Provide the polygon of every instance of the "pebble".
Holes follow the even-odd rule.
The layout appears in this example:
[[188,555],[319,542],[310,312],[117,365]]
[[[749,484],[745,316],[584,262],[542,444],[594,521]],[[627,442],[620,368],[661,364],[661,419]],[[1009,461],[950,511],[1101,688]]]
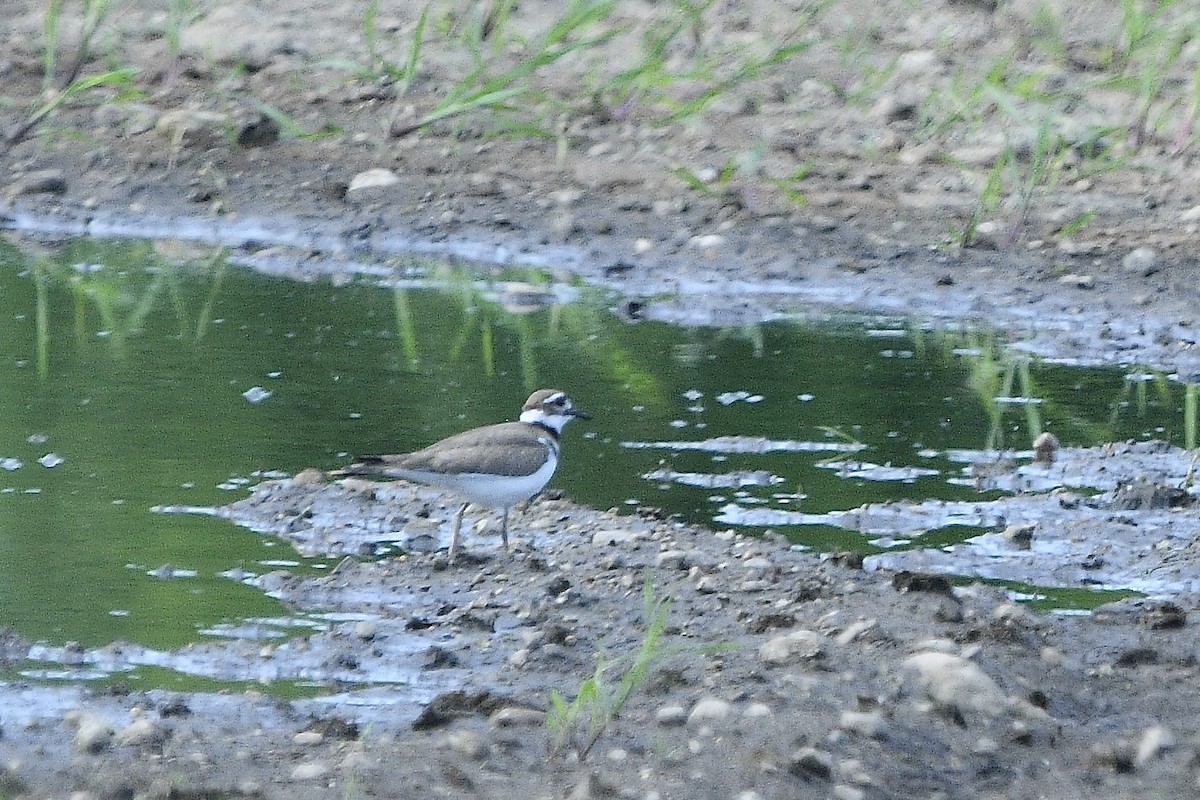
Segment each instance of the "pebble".
[[849,625],[840,633],[835,638],[836,643],[843,646],[849,644],[877,625],[876,619],[872,618],[857,621]]
[[202,141],[223,137],[228,118],[224,114],[196,109],[174,109],[161,114],[155,124],[155,131],[170,140],[186,144],[195,144]]
[[713,697],[705,697],[698,701],[694,706],[687,719],[688,724],[693,725],[726,718],[732,713],[732,704],[719,698]]
[[748,705],[743,714],[745,718],[752,719],[770,717],[773,713],[769,706],[760,702],[756,702]]
[[961,713],[976,712],[988,715],[998,714],[1005,707],[1006,697],[994,680],[974,663],[960,656],[938,652],[923,652],[909,657],[903,662],[905,667],[915,671],[919,674],[928,696],[939,706],[956,710]]
[[1140,247],[1131,251],[1123,258],[1121,263],[1124,270],[1142,276],[1150,276],[1160,269],[1157,253],[1150,247]]
[[830,796],[836,800],[864,800],[865,796],[865,791],[856,787],[844,784],[837,784],[830,791]]
[[484,736],[475,731],[461,730],[452,732],[445,737],[444,743],[451,750],[472,759],[483,759],[489,754],[489,746]]
[[291,772],[290,779],[298,782],[319,780],[325,777],[330,771],[327,766],[319,762],[308,762],[297,765]]
[[867,712],[847,710],[842,712],[838,726],[845,731],[856,733],[871,738],[882,738],[885,732],[886,724],[882,713],[877,710]]
[[794,775],[804,778],[813,778],[830,779],[833,769],[833,758],[829,753],[810,747],[802,747],[790,756],[789,771]]
[[400,177],[389,169],[376,168],[357,173],[351,180],[346,192],[346,201],[352,203],[374,202],[384,199],[389,192],[390,188],[400,183]]
[[718,234],[695,235],[688,241],[691,246],[703,249],[711,249],[723,245],[726,241],[725,237]]
[[4,194],[11,196],[42,194],[61,194],[67,191],[67,184],[64,173],[60,170],[51,169],[27,173],[21,176],[5,189]]
[[143,717],[135,720],[116,734],[115,741],[120,746],[138,746],[154,742],[162,737],[162,732],[150,719]]
[[1095,285],[1095,280],[1094,276],[1071,273],[1059,277],[1059,283],[1064,285],[1082,289],[1092,289]]
[[681,550],[668,550],[660,553],[656,558],[655,564],[658,569],[672,569],[681,570],[687,568],[686,552]]
[[67,723],[75,727],[74,745],[77,750],[84,753],[99,753],[108,747],[114,736],[115,732],[113,727],[108,720],[98,715],[85,712],[76,711],[68,714],[66,719]]
[[492,727],[501,728],[525,726],[535,726],[542,725],[545,720],[545,712],[519,706],[509,706],[498,710],[489,717],[489,723]]
[[609,547],[629,545],[641,538],[639,532],[630,530],[601,530],[593,534],[592,541],[593,546],[600,547]]
[[298,745],[307,746],[313,746],[321,744],[324,740],[323,734],[317,731],[303,731],[293,735],[293,742]]
[[1141,767],[1164,751],[1173,748],[1176,744],[1175,738],[1171,731],[1164,727],[1158,725],[1147,728],[1144,732],[1138,744],[1134,758],[1135,767]]
[[181,51],[205,63],[213,63],[258,71],[268,66],[274,53],[298,49],[298,45],[290,41],[286,33],[286,26],[274,25],[264,12],[244,3],[229,3],[210,8],[182,30],[180,40]]
[[1030,523],[1009,525],[1002,533],[1002,536],[1018,548],[1028,550],[1032,548],[1032,543],[1037,524]]
[[153,106],[139,103],[107,103],[98,106],[93,114],[94,120],[98,126],[120,128],[125,136],[131,136],[149,131],[153,129],[158,117],[158,111]]
[[784,635],[775,637],[762,644],[759,649],[760,660],[769,665],[776,666],[787,665],[815,659],[823,654],[822,635],[811,630],[801,629]]
[[679,705],[670,705],[659,708],[655,715],[656,722],[660,725],[666,727],[675,727],[682,726],[687,720],[688,714],[685,708]]

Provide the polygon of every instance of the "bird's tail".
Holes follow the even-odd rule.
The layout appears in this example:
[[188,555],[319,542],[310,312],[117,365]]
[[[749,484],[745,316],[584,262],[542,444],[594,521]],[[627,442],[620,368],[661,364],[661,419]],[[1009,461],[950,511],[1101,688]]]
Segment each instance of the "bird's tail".
[[382,456],[365,456],[361,460],[339,469],[330,471],[326,473],[328,477],[335,478],[379,475],[386,463]]

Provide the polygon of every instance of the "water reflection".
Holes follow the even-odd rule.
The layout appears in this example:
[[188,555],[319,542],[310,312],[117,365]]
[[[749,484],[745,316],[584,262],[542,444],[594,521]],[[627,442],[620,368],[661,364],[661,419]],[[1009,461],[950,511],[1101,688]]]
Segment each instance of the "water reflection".
[[[354,454],[411,450],[463,429],[511,418],[530,390],[558,384],[586,405],[596,419],[568,432],[556,486],[580,502],[603,508],[647,505],[711,526],[774,527],[809,548],[872,549],[862,532],[803,520],[895,500],[967,501],[981,497],[972,472],[978,462],[1022,456],[1040,431],[1052,429],[1065,445],[1153,437],[1194,445],[1196,393],[1159,375],[1061,367],[1024,358],[991,333],[934,334],[888,320],[852,321],[821,329],[778,323],[722,329],[681,329],[658,323],[632,323],[606,311],[612,299],[528,270],[478,276],[443,262],[407,262],[388,275],[298,283],[230,267],[224,253],[157,244],[79,241],[29,254],[0,241],[0,555],[0,617],[28,637],[98,644],[124,639],[157,649],[240,631],[289,616],[276,601],[229,574],[259,575],[296,556],[290,548],[215,519],[151,514],[153,505],[218,505],[240,497],[261,476],[342,465]],[[294,569],[330,569],[332,563],[302,558]]]

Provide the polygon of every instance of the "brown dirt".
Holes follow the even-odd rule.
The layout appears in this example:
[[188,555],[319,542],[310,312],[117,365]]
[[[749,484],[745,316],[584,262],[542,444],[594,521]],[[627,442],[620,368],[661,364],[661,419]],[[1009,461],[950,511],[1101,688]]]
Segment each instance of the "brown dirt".
[[[307,254],[293,272],[348,269],[352,259],[399,252],[403,237],[429,252],[472,252],[496,263],[522,260],[564,268],[645,301],[637,313],[708,324],[758,319],[780,310],[850,308],[911,312],[938,322],[981,321],[1010,329],[1030,350],[1092,362],[1141,363],[1197,376],[1194,320],[1197,167],[1184,110],[1124,150],[1124,166],[1092,175],[1074,162],[1026,208],[1007,202],[993,214],[999,229],[965,251],[947,242],[947,229],[965,226],[1006,134],[1026,147],[1035,122],[992,117],[929,136],[907,110],[1013,51],[1024,66],[1038,62],[1039,3],[835,1],[809,27],[815,46],[767,77],[736,86],[702,114],[666,125],[657,106],[597,107],[577,86],[620,65],[564,61],[545,85],[562,103],[539,120],[557,138],[494,137],[495,118],[471,116],[395,138],[387,130],[428,110],[466,63],[447,45],[428,45],[421,78],[403,96],[385,83],[348,81],[324,60],[364,57],[360,3],[264,1],[255,5],[202,3],[173,58],[158,5],[120,5],[82,74],[133,64],[145,96],[135,102],[69,103],[35,135],[2,155],[0,220],[43,238],[58,232],[114,230],[236,242],[250,256],[285,239]],[[552,504],[550,549],[442,571],[433,556],[355,563],[297,595],[300,605],[344,585],[445,597],[443,629],[472,668],[460,677],[473,696],[445,695],[446,717],[418,731],[403,713],[358,729],[337,713],[251,696],[100,695],[4,684],[0,796],[132,796],[835,797],[839,798],[1186,797],[1200,793],[1196,652],[1184,609],[1128,603],[1088,618],[1034,618],[980,586],[950,593],[936,579],[900,580],[760,542]],[[591,671],[597,646],[624,653],[639,637],[641,578],[652,571],[674,601],[667,661],[586,759],[549,753],[541,723],[506,725],[492,715],[501,707],[545,707],[551,688],[570,695]],[[1099,88],[1098,52],[1117,35],[1112,3],[1058,3],[1065,59],[1045,65],[1055,86],[1080,90],[1067,121],[1129,123],[1130,97]],[[41,2],[10,0],[0,41],[0,125],[12,130],[41,92]],[[798,19],[800,3],[719,3],[676,60],[776,39]],[[420,5],[385,8],[378,23],[389,60],[401,63]],[[276,138],[260,124],[260,103],[280,109],[306,130],[340,129],[327,139]],[[706,193],[689,187],[671,167],[704,175],[738,159],[755,161]],[[621,3],[630,53],[663,4]],[[510,23],[534,37],[563,4],[528,0]],[[378,189],[347,191],[358,172],[389,168],[400,182]],[[337,630],[342,654],[371,653],[370,631]],[[777,183],[809,165],[813,171],[795,184],[808,205],[791,204]],[[949,653],[967,660],[924,658],[933,683],[914,677],[913,653]],[[791,631],[811,631],[774,646],[795,651],[764,659],[759,647]],[[597,547],[599,529],[637,533],[633,541]],[[1087,211],[1096,217],[1077,234],[1055,233]],[[390,627],[403,610],[371,608]],[[1154,258],[1126,260],[1140,246]]]

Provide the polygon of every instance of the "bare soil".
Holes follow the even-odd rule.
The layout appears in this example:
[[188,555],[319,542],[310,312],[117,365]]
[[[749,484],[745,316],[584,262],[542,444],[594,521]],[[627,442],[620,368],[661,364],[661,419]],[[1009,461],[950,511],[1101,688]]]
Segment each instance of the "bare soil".
[[[1072,164],[1028,203],[1005,202],[975,247],[957,248],[948,233],[969,226],[990,162],[1037,124],[1008,120],[923,135],[912,110],[980,66],[1027,48],[1043,6],[1029,2],[834,2],[809,25],[814,47],[762,78],[734,85],[703,113],[666,125],[654,107],[605,108],[580,91],[597,67],[565,59],[543,85],[561,104],[537,119],[553,136],[496,137],[494,116],[470,116],[391,136],[430,108],[470,62],[447,44],[427,46],[421,76],[404,94],[386,81],[350,81],[326,61],[366,58],[360,3],[264,1],[253,5],[200,3],[173,51],[164,7],[120,5],[81,74],[132,64],[145,97],[69,103],[0,157],[0,222],[44,243],[74,233],[169,236],[235,245],[241,258],[265,263],[285,249],[297,277],[354,270],[356,262],[411,251],[549,266],[623,291],[630,315],[720,325],[843,309],[905,313],[937,325],[994,324],[1028,350],[1077,362],[1151,365],[1193,380],[1200,370],[1195,342],[1197,164],[1190,141],[1157,129],[1128,146],[1123,167],[1091,174]],[[987,586],[953,587],[934,575],[862,571],[855,558],[828,558],[646,516],[620,517],[544,499],[521,518],[533,544],[508,557],[482,539],[470,560],[449,568],[433,553],[353,558],[324,579],[279,573],[251,578],[298,609],[339,608],[353,615],[327,633],[276,648],[229,649],[230,660],[277,675],[314,674],[346,690],[337,702],[285,702],[257,694],[115,693],[0,683],[0,796],[322,796],[958,798],[1185,797],[1200,795],[1200,718],[1192,596],[1122,602],[1085,617],[1035,617]],[[648,575],[672,605],[662,662],[583,759],[577,747],[552,748],[543,718],[551,689],[573,697],[603,651],[615,658],[635,650],[644,630],[642,584]],[[1117,35],[1113,4],[1075,1],[1055,5],[1067,58],[1051,67],[1058,86],[1080,88],[1073,119],[1128,124],[1130,97],[1097,90],[1097,51]],[[0,125],[13,131],[42,92],[42,3],[10,0],[0,38]],[[780,39],[801,14],[796,3],[718,3],[677,58]],[[412,703],[377,703],[355,675],[414,662]],[[384,7],[377,23],[386,58],[401,64],[421,6]],[[508,24],[534,41],[563,4],[529,0]],[[659,3],[621,3],[630,49],[665,11]],[[315,493],[352,491],[303,482],[283,484],[280,510],[302,511]],[[342,131],[313,140],[282,135],[262,119],[264,103],[311,131]],[[350,188],[357,174],[386,168],[400,180],[373,188]],[[20,660],[30,644],[7,637],[0,660]],[[435,6],[451,34],[470,14]],[[780,188],[801,170],[802,206]],[[69,69],[73,28],[65,23],[61,69]],[[674,166],[707,180],[707,192],[688,185]],[[1063,226],[1089,212],[1092,221],[1067,235]]]

